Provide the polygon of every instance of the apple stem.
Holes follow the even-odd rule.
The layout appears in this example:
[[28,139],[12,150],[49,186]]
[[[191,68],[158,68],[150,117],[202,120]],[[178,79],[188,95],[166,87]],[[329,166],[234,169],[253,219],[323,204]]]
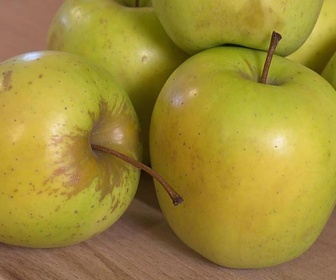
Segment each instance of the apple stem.
[[100,145],[92,144],[91,143],[91,148],[96,151],[99,151],[110,154],[130,164],[139,169],[144,171],[150,175],[158,181],[164,188],[167,192],[168,194],[171,198],[174,205],[175,207],[183,202],[183,197],[176,192],[164,178],[151,168],[144,164],[124,154],[117,151]]
[[273,30],[272,34],[269,48],[267,54],[263,69],[262,75],[260,81],[261,83],[266,84],[267,82],[267,78],[269,71],[272,59],[276,48],[279,42],[282,38],[282,36],[278,33],[274,31]]
[[140,2],[139,4],[140,0],[135,0],[135,7],[139,7],[140,6]]

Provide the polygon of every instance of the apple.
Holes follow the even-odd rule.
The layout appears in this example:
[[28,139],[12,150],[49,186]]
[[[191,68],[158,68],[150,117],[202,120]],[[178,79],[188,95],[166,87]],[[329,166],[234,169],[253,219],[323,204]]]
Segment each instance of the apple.
[[150,150],[152,167],[175,187],[176,191],[184,197],[184,203],[177,207],[172,207],[167,195],[155,183],[158,200],[163,213],[173,231],[184,243],[207,259],[222,266],[234,268],[257,268],[274,266],[296,258],[305,252],[316,240],[325,226],[334,208],[336,199],[336,92],[327,81],[315,72],[300,64],[275,54],[269,71],[264,71],[260,80],[261,69],[267,69],[271,56],[265,61],[265,52],[236,46],[223,46],[208,49],[196,54],[180,65],[168,79],[158,97],[153,112],[150,133]]
[[189,56],[179,49],[166,34],[156,16],[152,7],[146,7],[149,1],[139,1],[138,5],[144,5],[138,7],[133,0],[135,7],[130,7],[132,1],[128,0],[94,0],[88,1],[66,0],[56,14],[49,28],[47,43],[47,49],[71,52],[90,58],[110,71],[117,79],[120,84],[128,93],[138,115],[142,131],[142,140],[144,148],[143,157],[143,163],[149,163],[149,149],[148,144],[150,117],[158,94],[169,75]]
[[326,65],[323,69],[321,73],[321,74],[336,90],[336,50],[329,60]]
[[22,54],[0,63],[0,159],[0,242],[27,247],[42,248],[67,246],[81,242],[105,230],[118,220],[128,207],[137,189],[140,173],[138,169],[109,154],[93,149],[91,145],[99,145],[116,150],[137,160],[141,159],[140,127],[135,111],[127,94],[116,83],[109,72],[82,57],[67,53],[52,51],[41,51]]
[[288,58],[298,62],[310,68],[320,74],[324,68],[331,57],[336,50],[336,19],[335,15],[336,11],[336,0],[324,0],[320,14],[316,24],[312,32],[308,38],[302,46],[297,50],[293,53],[288,56]]
[[269,41],[269,35],[270,31],[275,30],[281,34],[284,38],[282,44],[277,49],[277,53],[284,56],[290,54],[302,45],[311,32],[316,22],[321,9],[323,0],[259,1],[248,1],[214,0],[210,1],[196,0],[152,0],[153,6],[162,25],[168,34],[179,47],[190,54],[194,54],[205,49],[225,44],[233,44],[263,50],[267,50]]

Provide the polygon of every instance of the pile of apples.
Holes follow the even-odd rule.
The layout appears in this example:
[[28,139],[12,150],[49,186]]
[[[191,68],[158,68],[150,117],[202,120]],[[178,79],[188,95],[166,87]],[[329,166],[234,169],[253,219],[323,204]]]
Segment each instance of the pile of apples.
[[251,1],[201,0],[65,0],[51,22],[45,50],[22,54],[0,63],[0,157],[0,241],[8,244],[38,248],[60,247],[84,241],[108,228],[120,218],[131,202],[138,187],[141,169],[152,172],[148,165],[174,187],[175,191],[161,181],[154,180],[158,200],[163,213],[172,229],[185,244],[206,258],[222,266],[237,268],[257,268],[273,266],[292,260],[303,254],[316,240],[324,228],[335,206],[336,200],[336,56],[336,0]]

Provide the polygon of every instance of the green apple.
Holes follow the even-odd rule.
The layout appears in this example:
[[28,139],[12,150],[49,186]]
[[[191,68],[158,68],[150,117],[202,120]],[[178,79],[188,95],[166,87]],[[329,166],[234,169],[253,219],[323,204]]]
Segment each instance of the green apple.
[[[142,130],[142,140],[144,148],[143,162],[149,163],[149,156],[148,139],[150,118],[155,101],[165,81],[177,66],[181,64],[188,56],[177,47],[166,34],[156,16],[152,7],[129,7],[130,0],[126,6],[117,2],[126,2],[121,0],[94,0],[88,1],[66,0],[56,14],[50,26],[47,42],[48,49],[72,52],[90,58],[106,68],[115,76],[121,85],[129,94],[139,118]],[[139,4],[147,5],[145,0]]]
[[0,242],[27,247],[57,247],[71,245],[85,240],[107,229],[122,215],[129,205],[137,189],[140,174],[139,170],[111,155],[93,150],[91,145],[101,145],[118,151],[136,159],[141,159],[140,126],[134,109],[128,96],[111,77],[110,73],[81,57],[71,54],[53,51],[39,51],[20,55],[0,63],[0,159]]
[[159,19],[167,33],[180,48],[191,54],[193,54],[208,48],[225,44],[233,44],[263,50],[267,50],[269,42],[269,35],[272,30],[278,31],[284,38],[282,44],[278,47],[277,52],[282,55],[288,55],[300,47],[310,34],[317,20],[322,4],[323,0],[297,0],[275,1],[215,0],[208,1],[200,0],[152,0],[152,3]]
[[336,11],[336,0],[324,0],[320,15],[314,28],[312,32],[305,43],[297,50],[293,53],[288,56],[288,58],[298,62],[310,68],[320,74],[333,54],[336,50],[336,19],[335,15]]
[[237,268],[257,268],[273,266],[289,261],[301,255],[314,243],[325,226],[334,208],[336,199],[336,92],[327,81],[318,74],[304,66],[280,56],[274,56],[266,83],[258,82],[265,59],[265,52],[235,46],[224,46],[206,50],[194,55],[176,69],[167,81],[159,95],[153,111],[150,133],[151,166],[174,186],[184,198],[184,203],[177,207],[172,207],[169,198],[155,183],[158,200],[163,213],[172,229],[185,244],[206,258],[222,266]]

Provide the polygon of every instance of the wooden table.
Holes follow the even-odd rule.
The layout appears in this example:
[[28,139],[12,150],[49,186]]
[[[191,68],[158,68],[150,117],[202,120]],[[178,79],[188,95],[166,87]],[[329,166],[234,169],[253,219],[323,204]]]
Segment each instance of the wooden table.
[[[58,279],[112,279],[123,280],[136,279],[147,280],[166,279],[201,280],[205,279],[276,280],[331,280],[336,279],[336,212],[331,218],[327,226],[318,240],[303,256],[291,262],[272,268],[256,270],[238,270],[223,268],[209,262],[185,246],[172,232],[163,217],[157,203],[151,179],[147,176],[143,176],[136,198],[124,215],[118,222],[105,232],[81,244],[65,248],[55,249],[29,249],[0,245],[0,279]],[[63,0],[0,0],[0,61],[10,57],[24,52],[44,49],[47,29],[52,17]]]

